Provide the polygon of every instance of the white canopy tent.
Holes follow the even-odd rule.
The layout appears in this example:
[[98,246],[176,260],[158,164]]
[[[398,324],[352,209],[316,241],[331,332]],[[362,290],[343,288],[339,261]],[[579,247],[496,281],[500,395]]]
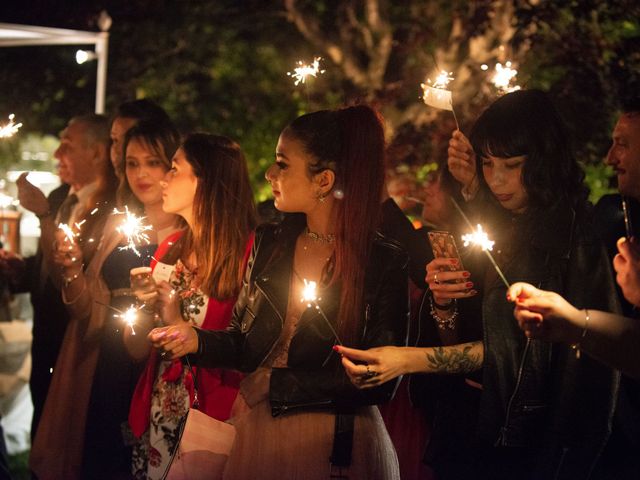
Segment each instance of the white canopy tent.
[[111,23],[111,18],[104,12],[100,15],[99,24],[102,32],[94,32],[16,24],[0,23],[0,47],[59,45],[94,45],[97,62],[97,74],[95,108],[95,113],[104,113],[104,109],[106,88],[109,30]]

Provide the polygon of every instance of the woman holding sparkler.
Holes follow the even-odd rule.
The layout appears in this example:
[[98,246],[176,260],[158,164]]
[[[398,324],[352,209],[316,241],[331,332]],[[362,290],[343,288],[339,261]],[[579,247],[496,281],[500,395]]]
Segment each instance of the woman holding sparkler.
[[[370,107],[360,106],[331,111],[320,111],[299,117],[282,132],[276,150],[276,163],[265,173],[274,193],[276,209],[300,214],[288,216],[281,224],[260,227],[230,327],[224,332],[206,331],[183,325],[154,329],[149,336],[155,346],[177,357],[189,354],[198,365],[235,367],[248,373],[235,405],[249,411],[234,418],[238,435],[224,472],[227,479],[259,478],[264,479],[297,478],[324,479],[332,475],[376,479],[399,478],[396,456],[377,409],[368,406],[390,399],[396,384],[390,383],[363,393],[351,385],[340,364],[340,357],[331,349],[342,340],[365,348],[380,345],[402,345],[405,339],[408,314],[407,256],[397,245],[376,234],[384,176],[384,135],[380,117]],[[304,291],[313,283],[319,285],[319,292]]]
[[190,228],[169,238],[158,249],[153,273],[132,271],[132,287],[139,298],[147,303],[140,312],[135,335],[128,328],[126,340],[131,355],[140,359],[148,359],[146,368],[138,383],[131,404],[129,420],[133,433],[139,440],[134,448],[132,469],[135,478],[163,479],[178,441],[181,421],[190,408],[196,385],[201,411],[221,421],[228,420],[242,377],[238,372],[216,368],[198,369],[194,380],[188,367],[153,350],[146,336],[158,319],[165,325],[182,325],[189,329],[193,326],[209,330],[221,330],[228,326],[233,306],[241,286],[247,258],[252,244],[255,225],[255,211],[245,158],[238,144],[225,137],[205,134],[192,134],[187,136],[173,158],[171,168],[162,183],[164,212],[179,215]]
[[[576,305],[617,312],[613,280],[606,254],[592,230],[582,173],[570,150],[565,127],[546,94],[539,91],[520,91],[503,96],[488,108],[476,122],[469,141],[459,132],[455,133],[449,148],[449,167],[462,184],[466,195],[473,198],[468,207],[480,212],[496,236],[497,266],[495,270],[489,265],[483,278],[471,281],[467,271],[447,272],[445,266],[458,263],[451,259],[436,259],[427,265],[427,278],[432,295],[432,315],[439,320],[455,322],[458,315],[456,299],[470,297],[481,282],[482,308],[478,313],[483,321],[484,340],[451,347],[402,349],[390,347],[365,351],[342,348],[345,368],[354,382],[364,387],[377,387],[379,383],[406,373],[460,373],[482,369],[482,391],[477,431],[480,444],[485,446],[478,451],[486,478],[588,478],[608,437],[617,388],[617,373],[565,344],[551,344],[526,338],[513,320],[512,305],[506,300],[506,287],[500,275],[514,281],[526,281],[560,293]],[[380,375],[362,382],[367,369],[353,361],[365,362]]]
[[129,473],[131,450],[124,435],[130,399],[142,366],[131,361],[124,347],[122,331],[126,326],[113,314],[127,309],[136,300],[128,288],[130,268],[148,263],[156,244],[177,228],[177,217],[163,212],[160,182],[170,165],[169,160],[177,147],[179,138],[174,126],[142,123],[127,132],[123,146],[125,162],[121,166],[118,201],[133,211],[143,212],[153,229],[149,234],[149,245],[139,245],[139,254],[126,247],[127,241],[119,230],[124,215],[112,215],[107,221],[102,239],[95,239],[99,248],[84,273],[82,252],[73,238],[59,241],[54,259],[63,269],[63,298],[71,314],[71,318],[46,402],[42,421],[34,442],[31,459],[39,478],[110,478]]

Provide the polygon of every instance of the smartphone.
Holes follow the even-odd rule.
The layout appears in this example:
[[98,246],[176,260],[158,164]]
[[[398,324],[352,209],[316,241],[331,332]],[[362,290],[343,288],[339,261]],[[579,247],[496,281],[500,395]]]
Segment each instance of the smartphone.
[[[464,270],[463,264],[456,245],[455,240],[452,234],[446,231],[430,231],[428,234],[429,241],[433,252],[434,258],[456,258],[459,264],[457,265],[452,264],[448,266],[448,270],[453,271]],[[460,279],[456,282],[459,283],[466,280]]]

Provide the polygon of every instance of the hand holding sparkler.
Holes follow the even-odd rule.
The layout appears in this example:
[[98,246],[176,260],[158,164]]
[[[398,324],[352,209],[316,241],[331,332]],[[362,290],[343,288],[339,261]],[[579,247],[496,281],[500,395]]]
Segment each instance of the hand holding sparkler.
[[449,142],[447,164],[449,170],[452,175],[462,186],[463,192],[471,197],[474,197],[479,187],[476,168],[476,156],[472,146],[466,136],[460,130],[455,130]]
[[83,259],[83,254],[81,249],[75,239],[77,235],[72,229],[65,224],[59,224],[64,227],[57,230],[54,235],[55,235],[53,258],[54,263],[63,268],[65,276],[70,277],[82,269]]
[[180,322],[172,326],[156,328],[151,331],[147,337],[155,348],[161,351],[161,355],[166,359],[172,359],[181,357],[188,354],[197,353],[199,342],[198,336],[190,322]]
[[631,303],[636,306],[640,306],[640,247],[635,241],[631,241],[623,237],[619,239],[617,243],[618,253],[614,258],[613,265],[616,272],[616,280],[622,290],[624,297]]

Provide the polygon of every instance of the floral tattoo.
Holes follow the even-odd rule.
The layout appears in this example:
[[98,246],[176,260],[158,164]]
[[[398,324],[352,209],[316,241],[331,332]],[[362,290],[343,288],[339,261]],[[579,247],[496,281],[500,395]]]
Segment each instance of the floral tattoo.
[[469,373],[480,369],[482,365],[482,355],[478,353],[473,353],[472,350],[479,342],[475,342],[456,347],[435,347],[432,354],[426,353],[427,362],[434,373]]

